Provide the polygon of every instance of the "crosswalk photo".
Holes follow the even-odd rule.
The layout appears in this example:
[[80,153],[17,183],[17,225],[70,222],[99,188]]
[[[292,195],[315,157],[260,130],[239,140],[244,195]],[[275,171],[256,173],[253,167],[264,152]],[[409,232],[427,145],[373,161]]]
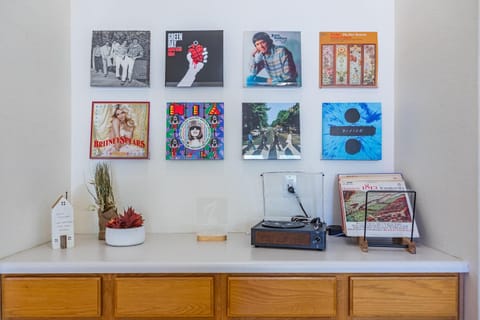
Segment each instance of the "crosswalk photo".
[[250,160],[264,160],[301,159],[301,148],[299,120],[299,103],[243,103],[242,108],[243,127],[242,138],[242,153],[243,159]]

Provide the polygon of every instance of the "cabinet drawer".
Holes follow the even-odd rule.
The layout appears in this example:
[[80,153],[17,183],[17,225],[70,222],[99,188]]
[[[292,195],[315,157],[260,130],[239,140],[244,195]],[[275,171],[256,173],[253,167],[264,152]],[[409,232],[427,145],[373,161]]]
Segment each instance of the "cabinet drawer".
[[350,284],[351,308],[351,315],[356,316],[392,316],[404,317],[411,316],[450,317],[456,317],[458,312],[458,279],[456,276],[434,277],[425,277],[350,277]]
[[228,277],[228,316],[233,317],[278,317],[336,316],[336,277]]
[[62,317],[66,316],[83,317],[96,317],[101,315],[101,279],[96,277],[6,277],[2,281],[2,301],[3,315],[6,317]]
[[114,305],[115,315],[119,317],[131,317],[135,316],[156,317],[208,317],[214,315],[214,282],[213,277],[117,277],[115,280],[115,288]]

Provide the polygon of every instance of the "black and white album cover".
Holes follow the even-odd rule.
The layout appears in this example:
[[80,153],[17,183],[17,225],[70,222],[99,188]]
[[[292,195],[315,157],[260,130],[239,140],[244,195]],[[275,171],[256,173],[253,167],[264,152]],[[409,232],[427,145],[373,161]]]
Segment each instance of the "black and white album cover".
[[150,87],[150,31],[93,31],[92,34],[90,85],[93,87]]

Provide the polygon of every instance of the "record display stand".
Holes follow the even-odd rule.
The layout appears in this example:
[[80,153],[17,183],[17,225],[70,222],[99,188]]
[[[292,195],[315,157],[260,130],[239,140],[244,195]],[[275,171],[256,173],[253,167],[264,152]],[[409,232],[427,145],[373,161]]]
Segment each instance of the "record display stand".
[[[366,192],[365,201],[364,231],[363,237],[358,237],[358,243],[360,248],[362,252],[368,252],[368,247],[383,247],[404,248],[412,254],[416,254],[416,245],[413,239],[414,230],[415,222],[415,210],[416,192],[412,190],[370,190]],[[384,237],[380,238],[371,237],[367,239],[367,224],[368,204],[368,200],[369,194],[373,193],[400,193],[409,195],[411,200],[412,222],[410,237],[396,237],[388,238]]]

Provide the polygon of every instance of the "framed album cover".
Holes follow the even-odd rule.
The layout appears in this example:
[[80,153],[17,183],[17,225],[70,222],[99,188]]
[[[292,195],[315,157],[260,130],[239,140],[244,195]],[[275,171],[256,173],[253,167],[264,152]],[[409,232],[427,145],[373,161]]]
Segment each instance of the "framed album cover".
[[243,54],[244,58],[243,66],[244,74],[244,87],[301,87],[302,80],[301,65],[301,32],[293,31],[246,31],[244,34],[244,50]]
[[375,102],[360,102],[356,103],[323,103],[322,108],[322,159],[327,160],[381,160],[382,156],[382,120],[381,103]]
[[116,102],[92,101],[91,125],[90,154],[90,159],[147,159],[149,154],[149,102]]
[[90,85],[93,87],[150,87],[150,31],[92,31],[92,37],[90,75]]
[[203,31],[166,31],[166,52],[165,75],[165,87],[223,87],[223,30],[205,30]]
[[320,50],[320,87],[377,87],[378,63],[378,55],[377,32],[320,32],[319,36]]
[[242,103],[242,151],[243,159],[254,160],[284,160],[301,159],[300,118],[300,107],[299,103]]
[[220,102],[167,102],[166,141],[166,160],[223,160],[224,156],[224,104]]

